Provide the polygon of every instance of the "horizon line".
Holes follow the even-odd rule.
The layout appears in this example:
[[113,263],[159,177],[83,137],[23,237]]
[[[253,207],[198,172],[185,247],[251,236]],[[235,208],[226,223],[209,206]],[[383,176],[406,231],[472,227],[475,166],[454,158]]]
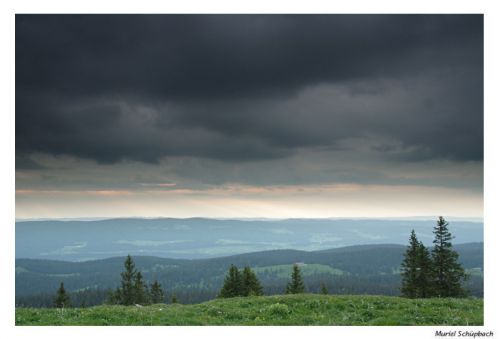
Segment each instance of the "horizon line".
[[[51,217],[15,218],[15,222],[46,221],[100,221],[109,220],[132,219],[152,220],[167,219],[187,220],[194,219],[227,220],[248,221],[274,221],[297,220],[423,220],[436,220],[439,216],[427,216],[400,216],[372,217],[368,216],[364,217],[359,217],[355,216],[349,217],[309,217],[283,218],[261,217],[209,217],[203,216],[181,217],[157,216],[131,216],[91,217],[64,217],[60,218],[56,217]],[[459,221],[484,222],[484,216],[446,216],[445,219],[451,221]]]

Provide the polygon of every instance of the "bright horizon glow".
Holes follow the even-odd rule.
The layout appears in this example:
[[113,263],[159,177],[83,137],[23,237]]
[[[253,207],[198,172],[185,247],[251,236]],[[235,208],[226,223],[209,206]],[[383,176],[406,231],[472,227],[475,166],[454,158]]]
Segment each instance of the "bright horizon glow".
[[198,189],[118,190],[16,190],[16,219],[59,218],[96,218],[143,217],[147,218],[158,217],[188,218],[195,217],[218,218],[256,218],[277,219],[300,218],[398,218],[412,216],[419,217],[447,215],[463,218],[483,218],[483,199],[482,192],[474,192],[464,189],[403,185],[377,185],[339,184],[337,185],[311,185],[255,187],[244,185],[226,185],[202,190]]

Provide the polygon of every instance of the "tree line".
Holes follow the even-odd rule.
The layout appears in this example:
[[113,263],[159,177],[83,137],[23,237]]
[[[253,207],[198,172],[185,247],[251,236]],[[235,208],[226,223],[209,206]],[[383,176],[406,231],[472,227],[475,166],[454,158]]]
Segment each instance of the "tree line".
[[[231,265],[225,278],[223,286],[217,297],[222,298],[256,296],[263,296],[263,289],[261,284],[254,271],[250,267],[246,266],[241,272],[235,265]],[[299,265],[294,263],[291,277],[291,281],[286,285],[285,292],[287,294],[295,294],[304,293],[305,287],[300,270]]]
[[109,303],[114,304],[127,305],[133,305],[137,304],[141,305],[161,303],[164,302],[164,296],[165,294],[160,283],[155,279],[153,283],[148,286],[144,281],[141,272],[135,269],[135,265],[130,255],[128,255],[124,263],[125,270],[121,273],[121,287],[119,287],[110,295]]
[[[148,286],[143,279],[141,271],[136,270],[132,257],[128,255],[124,263],[124,270],[121,274],[121,286],[114,291],[108,294],[108,297],[106,303],[110,304],[129,305],[143,305],[161,303],[165,302],[165,293],[161,285],[156,279]],[[67,291],[65,289],[62,281],[54,299],[54,306],[61,308],[64,307],[71,307],[70,297]],[[174,294],[171,300],[174,304],[177,298]]]
[[[156,280],[148,286],[143,280],[141,272],[136,270],[132,257],[128,255],[124,263],[125,270],[121,273],[121,286],[111,293],[107,301],[108,304],[113,304],[129,306],[132,305],[145,305],[165,302],[165,293],[160,283]],[[231,265],[224,281],[223,286],[217,296],[221,298],[256,296],[263,296],[263,291],[262,286],[254,271],[247,265],[241,272],[236,266]],[[291,280],[286,286],[285,293],[290,294],[304,293],[305,287],[298,264],[294,264]],[[60,308],[71,307],[70,298],[68,293],[65,289],[62,281],[54,299],[54,306]],[[177,303],[177,297],[172,294],[171,303]],[[325,293],[326,287],[322,285],[322,293]]]

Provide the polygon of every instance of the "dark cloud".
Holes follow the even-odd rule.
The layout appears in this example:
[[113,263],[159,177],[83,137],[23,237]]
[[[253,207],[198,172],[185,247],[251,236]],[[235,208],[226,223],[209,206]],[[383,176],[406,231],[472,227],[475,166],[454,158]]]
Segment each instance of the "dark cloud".
[[249,96],[254,93],[263,94],[271,90],[282,91],[320,81],[336,81],[358,77],[409,72],[452,64],[482,63],[481,50],[469,50],[482,47],[482,16],[442,16],[410,15],[391,16],[361,15],[357,16],[299,15],[276,16],[268,15],[230,15],[210,16],[196,15],[116,16],[96,15],[56,16],[44,15],[32,16],[18,15],[16,21],[16,76],[18,89],[30,88],[52,90],[58,93],[81,95],[123,94],[159,96],[163,98],[188,98]]
[[46,169],[46,167],[40,164],[29,157],[30,156],[25,154],[21,154],[17,153],[16,156],[15,161],[15,165],[17,169],[28,170],[37,170]]
[[483,160],[483,140],[483,16],[474,15],[152,15],[16,15],[16,150],[20,155],[35,152],[72,155],[110,163],[126,158],[153,163],[163,156],[180,155],[238,161],[287,157],[298,149],[310,147],[341,147],[341,141],[350,138],[376,138],[389,141],[373,147],[374,151],[403,160],[413,160],[444,157],[462,160]]

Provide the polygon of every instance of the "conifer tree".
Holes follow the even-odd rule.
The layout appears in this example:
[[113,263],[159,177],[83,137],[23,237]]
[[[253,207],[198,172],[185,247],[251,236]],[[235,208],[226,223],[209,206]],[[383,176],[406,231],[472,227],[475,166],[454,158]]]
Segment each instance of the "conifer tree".
[[70,307],[70,298],[64,287],[64,283],[62,281],[56,293],[56,295],[54,299],[54,305],[59,308]]
[[304,293],[305,287],[302,278],[299,266],[295,263],[293,266],[292,277],[291,275],[292,280],[291,282],[287,284],[286,290],[286,294],[295,294]]
[[423,244],[422,242],[419,242],[418,254],[418,258],[419,270],[417,274],[416,280],[418,288],[417,291],[417,298],[427,298],[433,296],[433,279],[434,275],[432,259],[428,250]]
[[432,265],[428,251],[424,245],[418,240],[415,232],[413,229],[410,236],[409,244],[404,255],[404,259],[401,265],[402,269],[402,283],[401,292],[403,296],[411,298],[423,298],[431,296],[432,292]]
[[321,287],[320,288],[321,294],[328,295],[328,290],[325,284],[326,283],[321,283]]
[[462,288],[461,284],[467,277],[463,268],[458,261],[458,253],[452,249],[451,240],[454,238],[448,230],[448,224],[443,217],[440,216],[435,227],[433,232],[435,236],[434,242],[434,247],[432,251],[432,256],[434,275],[433,293],[439,297],[462,297],[466,295],[466,291]]
[[163,303],[164,301],[164,292],[160,284],[156,279],[150,287],[150,294],[151,302],[154,304]]
[[137,272],[135,268],[135,265],[130,255],[128,255],[124,263],[125,271],[121,273],[122,280],[121,281],[121,287],[118,294],[119,296],[119,304],[126,305],[133,305],[135,302],[135,287],[134,285]]
[[171,298],[171,302],[172,304],[176,304],[178,301],[177,297],[174,293]]
[[242,275],[242,285],[240,295],[245,296],[259,296],[263,295],[263,289],[255,273],[248,266],[244,268]]
[[403,296],[411,298],[417,298],[417,291],[418,287],[417,278],[419,264],[418,262],[419,252],[419,248],[420,244],[418,240],[414,230],[412,230],[411,233],[408,246],[405,254],[404,255],[404,259],[401,265],[402,267],[402,283],[401,292]]
[[233,265],[231,265],[229,270],[224,281],[224,284],[219,294],[219,297],[224,298],[229,298],[239,296],[241,296],[242,292],[242,280],[241,275],[237,267]]

